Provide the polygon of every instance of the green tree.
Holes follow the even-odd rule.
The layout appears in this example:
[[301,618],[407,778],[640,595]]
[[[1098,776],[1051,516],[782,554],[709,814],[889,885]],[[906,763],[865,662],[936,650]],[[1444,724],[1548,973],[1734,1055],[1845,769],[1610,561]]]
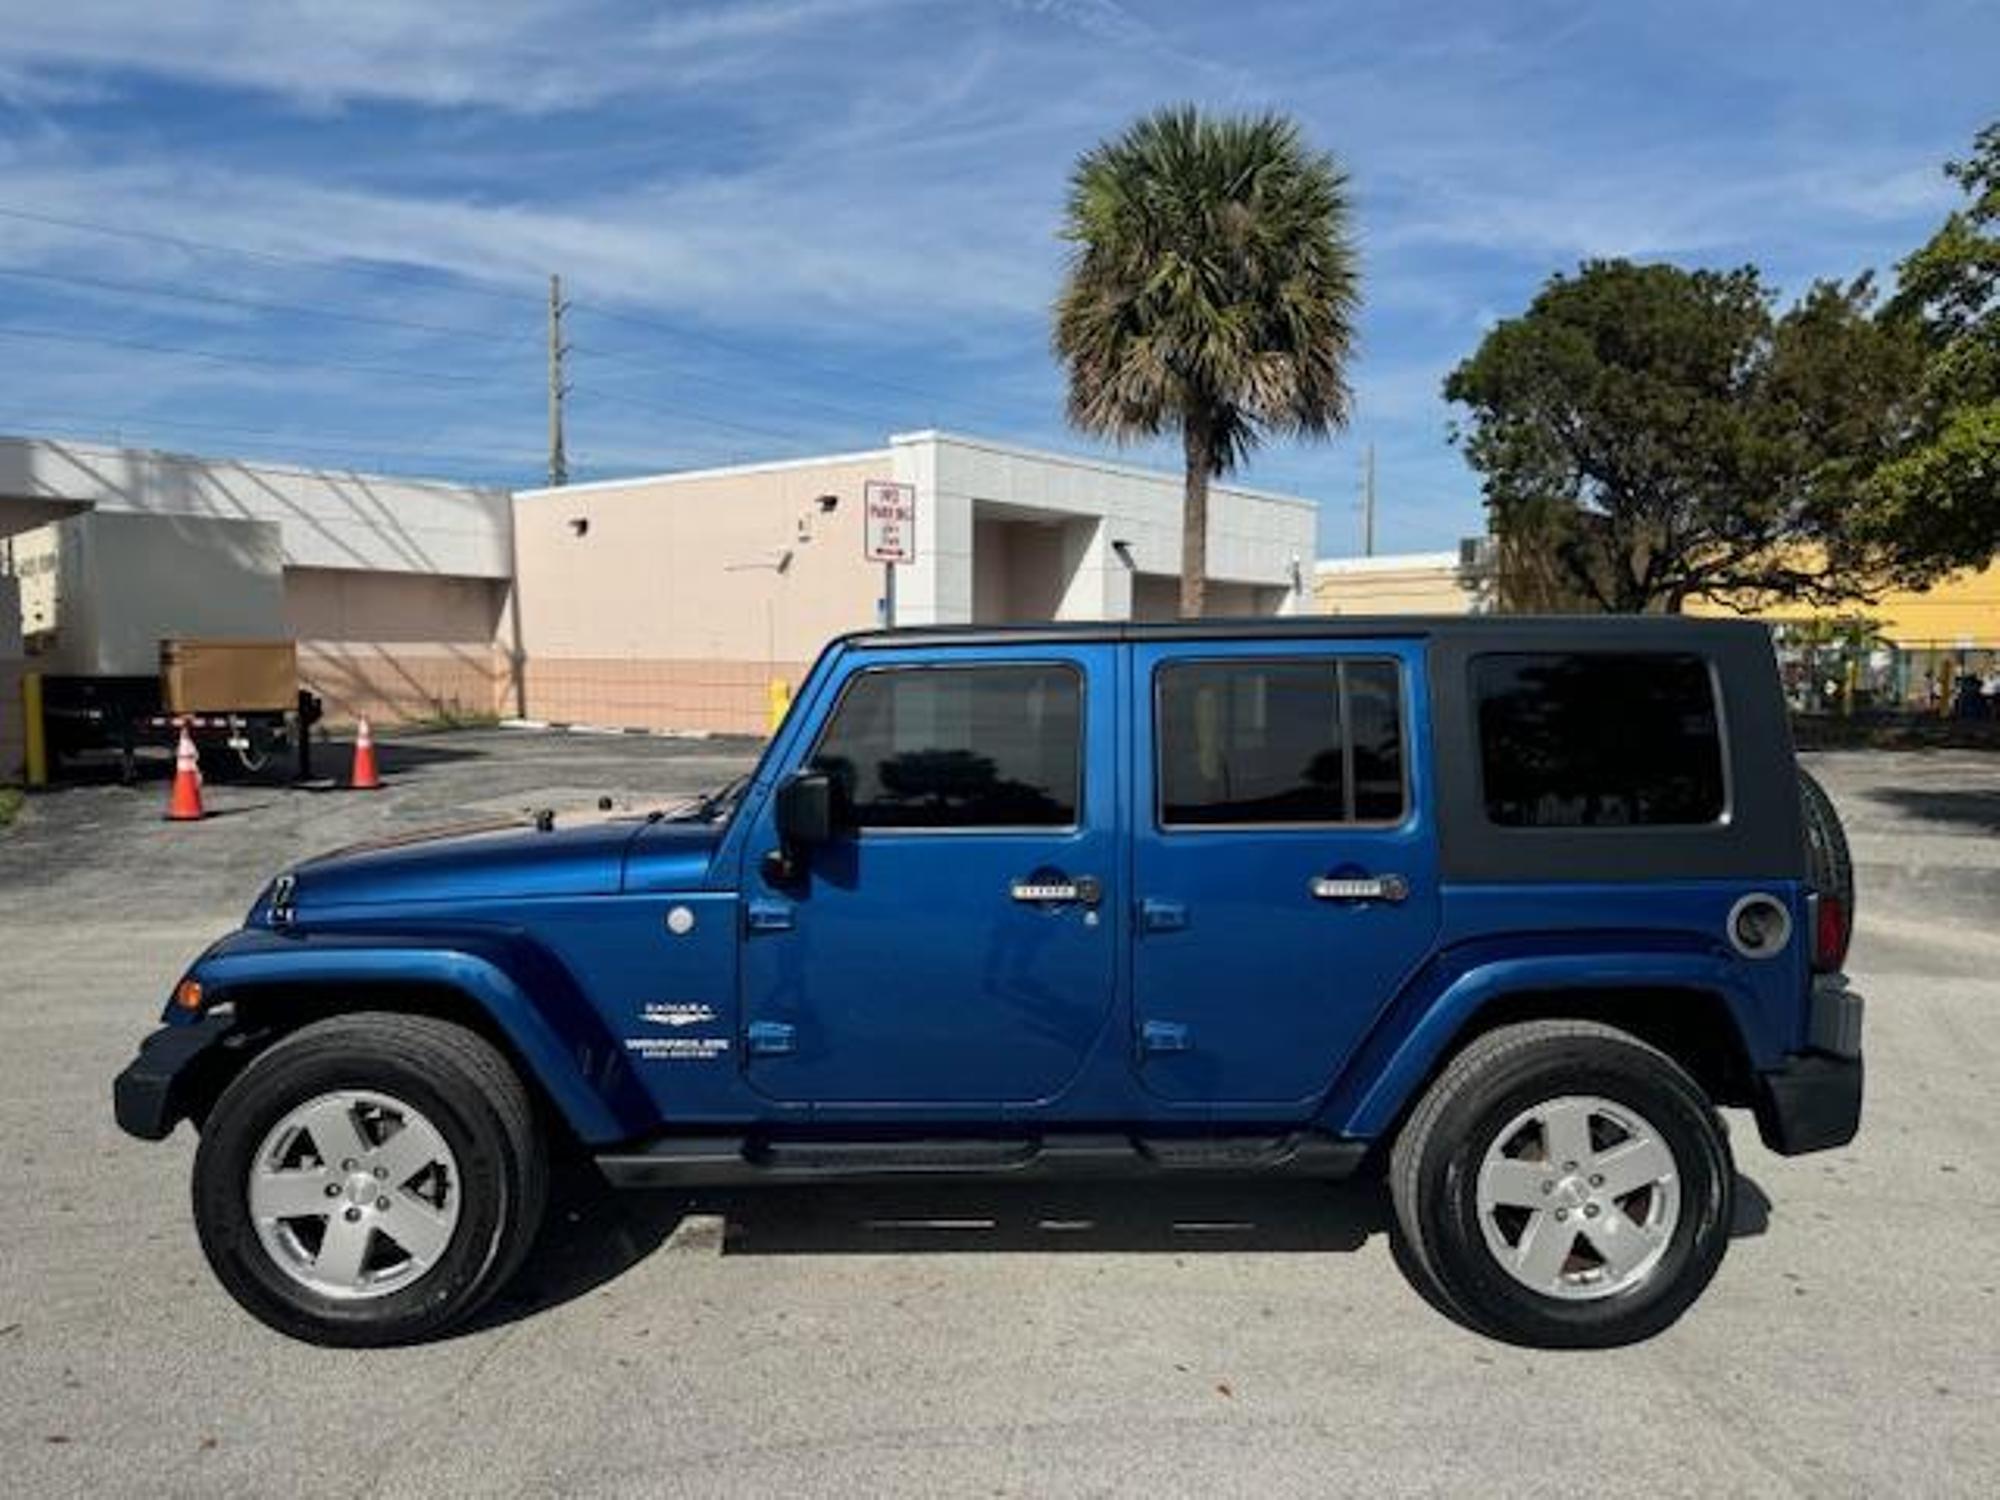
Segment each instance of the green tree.
[[[1677,611],[1693,597],[1740,603],[1777,598],[1829,603],[1869,595],[1890,576],[1884,549],[1854,523],[1868,477],[1894,448],[1906,420],[1898,412],[1922,362],[1913,337],[1872,315],[1873,291],[1866,277],[1846,286],[1822,283],[1781,317],[1755,268],[1713,271],[1615,261],[1586,262],[1574,275],[1554,275],[1522,315],[1499,323],[1445,382],[1445,396],[1468,410],[1453,436],[1480,475],[1502,558],[1531,558],[1579,606],[1624,612]],[[1520,604],[1522,591],[1502,577],[1502,606]],[[1547,608],[1548,580],[1531,579],[1534,603]]]
[[1981,131],[1967,160],[1949,163],[1945,170],[1967,197],[1928,242],[1899,265],[1897,290],[1884,319],[1909,326],[1921,341],[1928,358],[1911,441],[1873,477],[1877,534],[1906,571],[1921,574],[1943,566],[1981,566],[2000,551],[2000,122]]
[[1068,372],[1068,420],[1085,432],[1126,442],[1179,429],[1185,460],[1181,613],[1199,617],[1205,603],[1208,489],[1269,435],[1323,436],[1345,425],[1352,401],[1346,376],[1359,300],[1357,254],[1351,237],[1347,177],[1330,155],[1309,148],[1295,124],[1279,116],[1210,117],[1190,106],[1151,114],[1081,157],[1071,175],[1063,237],[1075,247],[1054,313],[1053,348]]

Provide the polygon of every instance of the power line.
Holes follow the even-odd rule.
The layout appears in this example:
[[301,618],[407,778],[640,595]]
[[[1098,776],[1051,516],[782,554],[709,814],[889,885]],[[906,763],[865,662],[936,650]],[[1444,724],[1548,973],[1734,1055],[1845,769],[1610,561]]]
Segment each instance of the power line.
[[0,207],[0,218],[149,243],[164,244],[187,250],[228,255],[272,264],[302,266],[413,281],[451,280],[464,292],[520,305],[524,294],[481,285],[457,273],[427,267],[395,265],[364,257],[327,258],[253,249],[180,235]]
[[[577,301],[572,304],[577,311],[637,327],[661,332],[755,360],[783,363],[833,379],[868,385],[921,400],[930,411],[939,404],[937,392],[887,379],[832,362],[816,360],[789,353],[776,354],[704,332],[693,331],[658,319],[610,309],[596,303]],[[981,410],[991,419],[1013,421],[1011,417],[1001,417],[996,409],[977,408],[959,400],[948,403],[969,414]]]
[[334,370],[383,375],[419,382],[458,385],[488,385],[496,378],[494,372],[477,375],[415,370],[403,367],[315,358],[293,358],[242,352],[228,352],[183,345],[172,345],[42,329],[10,327],[0,329],[0,337],[52,342],[93,345],[207,360],[227,364],[253,364],[303,370]]
[[[441,269],[393,265],[363,257],[317,257],[256,249],[193,237],[0,206],[0,218],[267,263],[376,276],[412,282],[450,282],[458,291],[522,306],[525,294],[480,284],[466,276]],[[922,403],[920,410],[929,415],[942,407],[982,420],[1014,425],[1017,415],[955,398],[939,399],[938,392],[836,362],[809,358],[790,352],[775,353],[746,343],[594,303],[571,300],[570,310],[646,329],[758,361],[780,364],[845,383],[866,385]],[[390,321],[359,314],[319,314],[349,321]],[[470,335],[472,330],[448,330]],[[427,331],[447,332],[442,326]],[[51,280],[54,273],[38,273]],[[286,310],[311,311],[293,306]]]
[[[356,455],[401,456],[429,459],[462,460],[468,455],[465,449],[446,449],[394,440],[376,440],[364,437],[344,446],[291,437],[279,430],[200,423],[130,414],[99,417],[68,413],[38,412],[17,414],[6,419],[9,425],[22,428],[50,425],[67,426],[79,435],[77,441],[102,442],[107,429],[113,430],[117,446],[134,446],[126,437],[128,430],[136,435],[151,429],[203,432],[226,438],[246,437],[276,441],[289,453],[323,453],[347,460],[346,467],[374,467],[355,463]],[[475,455],[530,462],[537,456],[524,450],[494,448],[482,443]],[[283,462],[259,459],[258,467],[304,474],[312,471],[286,468]]]
[[[84,424],[139,425],[314,443],[319,438],[345,439],[365,447],[379,446],[383,443],[442,453],[448,450],[437,448],[426,440],[413,443],[403,439],[383,439],[376,433],[312,425],[308,433],[295,436],[295,428],[228,422],[208,422],[158,416],[143,412],[126,412],[99,416],[42,409],[36,413],[36,419]],[[529,456],[530,450],[524,449],[502,450],[512,456]]]
[[[603,349],[593,345],[567,345],[572,353],[616,362],[733,394],[744,394],[745,384],[741,380],[698,373],[682,367],[667,364],[628,351]],[[789,407],[809,407],[836,417],[874,424],[882,422],[882,411],[846,406],[823,400],[815,396],[802,396],[788,392],[784,403]]]
[[797,435],[735,422],[685,408],[665,406],[631,397],[622,393],[595,386],[580,385],[573,388],[577,395],[591,395],[655,415],[777,440],[797,447],[810,448],[813,444]]
[[0,277],[107,291],[118,294],[178,300],[263,311],[285,312],[334,321],[382,326],[497,343],[511,343],[520,336],[486,329],[432,323],[383,315],[339,311],[297,303],[203,291],[193,289],[15,267],[0,267]]

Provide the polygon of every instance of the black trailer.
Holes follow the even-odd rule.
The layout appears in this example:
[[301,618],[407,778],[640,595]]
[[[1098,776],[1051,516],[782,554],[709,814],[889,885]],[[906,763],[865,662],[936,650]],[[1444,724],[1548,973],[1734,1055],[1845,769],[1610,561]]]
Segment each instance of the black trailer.
[[62,760],[93,752],[114,751],[119,757],[120,780],[129,783],[137,778],[137,751],[142,747],[174,748],[184,727],[199,749],[218,758],[226,751],[248,772],[260,773],[276,758],[291,756],[298,780],[311,777],[311,730],[324,712],[320,698],[306,690],[297,690],[295,707],[283,710],[214,710],[177,714],[168,712],[160,675],[54,676],[42,678],[42,711],[50,777],[57,776]]

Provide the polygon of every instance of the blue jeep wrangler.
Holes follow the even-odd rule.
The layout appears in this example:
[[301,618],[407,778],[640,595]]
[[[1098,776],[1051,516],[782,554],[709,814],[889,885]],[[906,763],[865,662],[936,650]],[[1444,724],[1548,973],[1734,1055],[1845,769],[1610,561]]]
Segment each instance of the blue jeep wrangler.
[[257,1318],[300,1338],[352,1346],[422,1339],[464,1319],[515,1271],[537,1230],[553,1146],[579,1147],[623,1186],[936,1174],[1385,1173],[1407,1264],[1439,1304],[1491,1335],[1544,1346],[1608,1346],[1661,1330],[1698,1297],[1726,1250],[1736,1181],[1720,1106],[1748,1106],[1770,1148],[1794,1154],[1847,1143],[1860,1120],[1860,1000],[1840,976],[1854,893],[1832,807],[1795,765],[1768,632],[1753,623],[1672,620],[1344,619],[901,630],[846,636],[824,652],[753,774],[676,810],[570,828],[537,819],[358,847],[288,870],[188,972],[114,1094],[119,1124],[147,1140],[195,1123],[194,1213],[203,1248],[223,1284]]

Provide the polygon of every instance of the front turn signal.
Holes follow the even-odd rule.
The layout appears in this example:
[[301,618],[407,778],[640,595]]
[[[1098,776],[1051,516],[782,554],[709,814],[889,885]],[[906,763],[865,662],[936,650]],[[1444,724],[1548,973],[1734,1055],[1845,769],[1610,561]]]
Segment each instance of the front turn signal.
[[200,1012],[203,1002],[203,990],[199,982],[191,978],[185,978],[177,985],[173,997],[174,1006],[191,1013]]

